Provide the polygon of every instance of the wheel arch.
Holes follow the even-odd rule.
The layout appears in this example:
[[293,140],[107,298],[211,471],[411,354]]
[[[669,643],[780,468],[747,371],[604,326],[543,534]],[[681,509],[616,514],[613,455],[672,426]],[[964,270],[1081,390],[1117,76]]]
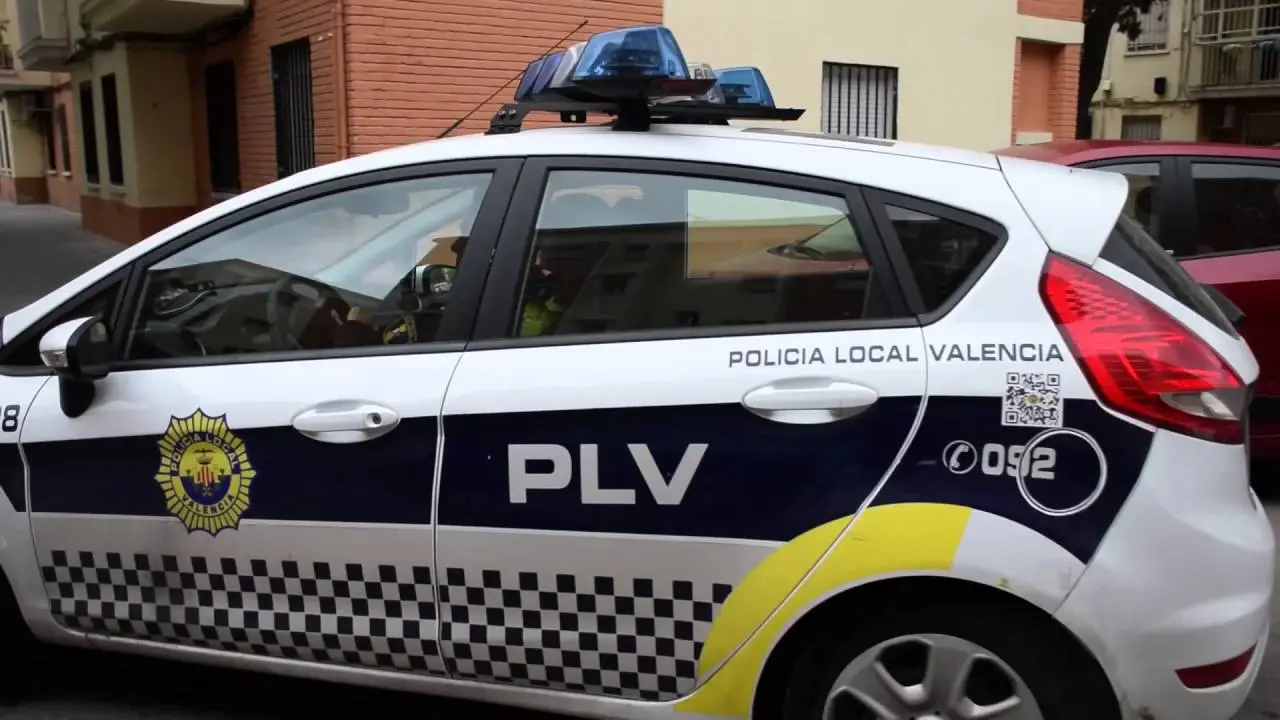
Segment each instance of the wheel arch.
[[1063,645],[1078,654],[1077,660],[1099,675],[1120,699],[1118,689],[1103,664],[1080,638],[1043,607],[1013,592],[969,579],[945,574],[915,574],[886,577],[844,588],[827,596],[800,614],[768,652],[757,679],[751,703],[751,718],[780,718],[789,681],[797,672],[805,672],[801,665],[811,640],[838,632],[854,618],[868,616],[877,607],[902,607],[936,602],[943,597],[948,604],[979,605],[997,612],[1018,614],[1039,624],[1059,637]]

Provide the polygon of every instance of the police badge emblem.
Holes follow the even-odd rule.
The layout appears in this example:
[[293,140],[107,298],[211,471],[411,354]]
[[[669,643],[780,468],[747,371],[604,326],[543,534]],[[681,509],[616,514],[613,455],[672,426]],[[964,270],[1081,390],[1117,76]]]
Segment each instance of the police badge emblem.
[[255,472],[249,460],[244,442],[229,429],[224,416],[210,417],[198,409],[191,415],[183,418],[173,417],[158,444],[161,457],[160,469],[155,478],[163,490],[169,512],[182,522],[189,532],[204,531],[215,537],[221,530],[238,528],[241,517],[250,505],[249,491]]

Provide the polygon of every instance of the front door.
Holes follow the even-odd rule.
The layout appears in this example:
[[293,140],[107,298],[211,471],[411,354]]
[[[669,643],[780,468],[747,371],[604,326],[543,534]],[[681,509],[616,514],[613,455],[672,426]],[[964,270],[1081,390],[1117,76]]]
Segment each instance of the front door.
[[444,648],[456,677],[660,701],[689,693],[701,673],[735,648],[704,648],[712,622],[734,587],[772,550],[808,530],[853,514],[881,480],[909,436],[925,391],[926,355],[919,326],[904,317],[903,305],[856,187],[712,165],[610,159],[529,160],[520,182],[518,210],[508,218],[491,277],[486,293],[475,342],[462,359],[447,395],[437,541]]
[[508,197],[518,163],[484,163],[396,170],[308,189],[244,211],[205,234],[138,261],[125,322],[118,323],[123,360],[96,387],[96,400],[79,418],[63,415],[58,382],[50,382],[32,404],[23,441],[31,479],[33,533],[54,618],[70,630],[234,652],[432,674],[445,672],[437,641],[433,559],[432,503],[441,405],[471,323],[485,263],[463,264],[454,289],[458,296],[441,308],[412,281],[421,262],[448,262],[457,237],[490,245]]

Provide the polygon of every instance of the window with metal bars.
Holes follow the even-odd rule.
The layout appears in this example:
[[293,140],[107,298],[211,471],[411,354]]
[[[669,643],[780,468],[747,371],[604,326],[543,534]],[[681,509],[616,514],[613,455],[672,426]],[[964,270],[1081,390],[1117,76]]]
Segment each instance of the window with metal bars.
[[1137,53],[1163,51],[1168,50],[1169,18],[1169,3],[1165,0],[1154,0],[1147,11],[1140,14],[1138,18],[1140,31],[1138,37],[1127,41],[1127,53]]
[[1141,140],[1161,140],[1162,126],[1162,115],[1130,115],[1122,117],[1121,135],[1122,139]]
[[207,143],[210,162],[210,179],[212,192],[232,194],[240,192],[240,181],[237,102],[235,69],[232,60],[206,65],[204,77]]
[[315,166],[314,116],[309,38],[304,38],[271,47],[271,63],[275,109],[275,119],[278,177],[282,178]]
[[84,81],[79,86],[79,109],[81,121],[82,143],[82,150],[84,158],[84,170],[86,183],[90,185],[97,185],[100,179],[93,86],[92,81]]
[[892,139],[897,139],[897,117],[898,69],[894,67],[844,64],[825,62],[823,66],[821,121],[823,132],[835,134]]

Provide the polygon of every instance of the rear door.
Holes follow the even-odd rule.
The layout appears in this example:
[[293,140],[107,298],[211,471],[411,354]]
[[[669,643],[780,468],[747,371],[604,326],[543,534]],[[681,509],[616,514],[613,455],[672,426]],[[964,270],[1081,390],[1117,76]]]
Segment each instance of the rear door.
[[1189,223],[1195,230],[1196,242],[1187,253],[1178,255],[1187,269],[1198,281],[1218,288],[1245,313],[1239,329],[1259,361],[1260,375],[1251,409],[1252,432],[1255,452],[1271,455],[1280,452],[1280,313],[1276,300],[1280,295],[1280,162],[1234,158],[1179,157],[1180,175],[1189,179],[1191,191],[1186,202]]
[[[706,640],[730,591],[771,551],[808,530],[853,515],[880,482],[910,436],[925,393],[926,351],[918,324],[908,313],[859,189],[843,184],[727,166],[614,158],[553,158],[527,161],[495,256],[474,340],[456,370],[444,406],[445,449],[436,515],[443,647],[455,677],[653,700],[683,696],[737,648]],[[762,622],[774,605],[760,598],[740,620],[744,630]],[[774,579],[769,591],[783,597],[798,577]]]

